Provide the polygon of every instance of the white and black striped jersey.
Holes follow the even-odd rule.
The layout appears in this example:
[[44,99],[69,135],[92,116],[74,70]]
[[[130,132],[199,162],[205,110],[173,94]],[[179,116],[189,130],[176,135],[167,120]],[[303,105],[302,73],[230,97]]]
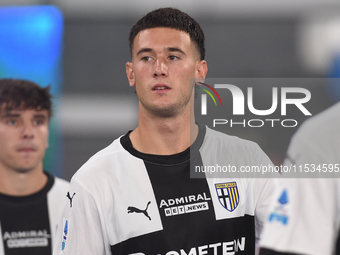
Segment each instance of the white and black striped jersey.
[[288,254],[313,255],[327,255],[340,254],[339,236],[340,222],[340,120],[340,102],[325,111],[306,121],[293,137],[288,150],[285,165],[295,164],[298,169],[308,169],[309,178],[303,178],[303,175],[298,178],[281,178],[278,182],[268,218],[261,241],[261,255],[284,255]]
[[45,255],[52,254],[52,249],[58,223],[62,210],[65,196],[69,188],[69,183],[61,179],[54,177],[45,171],[45,173],[48,177],[47,183],[43,189],[36,193],[28,196],[11,196],[0,194],[0,255]]
[[110,145],[96,154],[83,165],[72,178],[68,201],[58,231],[54,255],[121,254],[173,255],[184,254],[254,254],[256,237],[260,231],[265,218],[273,187],[271,179],[232,178],[227,175],[214,178],[207,178],[206,173],[201,173],[201,178],[190,178],[190,169],[194,166],[226,166],[231,163],[239,167],[245,165],[271,164],[270,160],[262,151],[257,144],[217,132],[201,125],[199,135],[190,148],[178,154],[165,156],[145,154],[134,149],[129,138],[129,133],[116,140]]

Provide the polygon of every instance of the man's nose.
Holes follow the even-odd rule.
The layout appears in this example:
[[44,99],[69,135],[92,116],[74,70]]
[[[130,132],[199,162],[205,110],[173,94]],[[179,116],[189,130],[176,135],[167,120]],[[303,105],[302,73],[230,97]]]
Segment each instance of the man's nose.
[[32,123],[25,123],[23,124],[22,137],[26,139],[30,139],[34,137],[33,127]]
[[154,76],[167,76],[168,74],[168,67],[165,62],[162,58],[157,58],[155,65],[156,65],[155,68]]

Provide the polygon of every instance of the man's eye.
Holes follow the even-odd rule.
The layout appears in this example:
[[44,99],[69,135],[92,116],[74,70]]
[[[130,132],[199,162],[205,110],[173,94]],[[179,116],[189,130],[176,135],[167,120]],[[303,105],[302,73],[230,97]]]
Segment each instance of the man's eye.
[[144,57],[143,56],[141,60],[145,62],[152,60],[151,59],[151,57],[147,56]]
[[170,60],[175,60],[180,59],[176,56],[172,55],[170,56],[169,57]]
[[9,126],[13,126],[18,122],[15,120],[8,120],[7,123]]
[[45,124],[44,123],[44,121],[40,120],[36,120],[32,123],[37,126]]

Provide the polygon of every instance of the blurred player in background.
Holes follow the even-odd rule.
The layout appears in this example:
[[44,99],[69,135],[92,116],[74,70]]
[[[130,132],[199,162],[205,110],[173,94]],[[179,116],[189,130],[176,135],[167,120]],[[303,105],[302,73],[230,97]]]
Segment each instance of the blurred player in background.
[[264,232],[261,241],[261,255],[282,255],[286,254],[321,255],[327,255],[340,254],[339,244],[340,212],[340,103],[337,104],[305,122],[293,137],[287,153],[286,165],[294,164],[298,170],[302,170],[301,178],[283,178],[279,180],[274,202],[270,211],[268,221],[265,225]]
[[273,189],[272,180],[229,177],[207,178],[205,173],[201,173],[200,178],[190,178],[190,166],[225,166],[232,165],[238,168],[247,165],[272,164],[257,144],[217,132],[203,125],[196,124],[194,113],[194,80],[203,81],[207,72],[207,64],[204,58],[204,35],[198,23],[185,13],[173,8],[161,8],[149,13],[137,22],[130,32],[130,46],[132,61],[126,64],[126,71],[130,86],[135,87],[139,102],[139,112],[138,127],[116,140],[106,148],[96,154],[72,176],[69,203],[65,209],[58,233],[58,240],[54,249],[54,254],[74,255],[133,254],[233,254],[240,250],[244,254],[255,254],[255,238],[259,236]]
[[43,170],[43,158],[48,147],[49,123],[52,113],[49,87],[43,88],[32,82],[24,80],[0,79],[0,233],[0,254],[9,255],[13,254],[34,255],[47,255],[52,253],[52,246],[58,221],[61,214],[62,202],[65,197],[70,183],[53,176]]

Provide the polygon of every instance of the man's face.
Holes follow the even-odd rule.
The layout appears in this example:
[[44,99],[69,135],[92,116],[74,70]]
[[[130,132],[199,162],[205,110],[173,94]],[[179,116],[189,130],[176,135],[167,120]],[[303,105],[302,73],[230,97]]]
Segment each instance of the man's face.
[[5,111],[2,106],[0,110],[0,170],[6,170],[20,172],[25,172],[37,169],[42,169],[42,161],[48,146],[49,122],[48,114],[47,110],[38,111],[33,109],[21,110]]
[[207,66],[205,61],[200,61],[199,56],[188,34],[184,32],[170,28],[154,28],[141,31],[135,38],[132,51],[132,63],[127,63],[126,68],[130,86],[136,86],[136,92],[140,102],[140,107],[159,116],[174,116],[186,110],[190,110],[190,99],[193,94],[193,82],[192,78],[204,78],[207,71]]

